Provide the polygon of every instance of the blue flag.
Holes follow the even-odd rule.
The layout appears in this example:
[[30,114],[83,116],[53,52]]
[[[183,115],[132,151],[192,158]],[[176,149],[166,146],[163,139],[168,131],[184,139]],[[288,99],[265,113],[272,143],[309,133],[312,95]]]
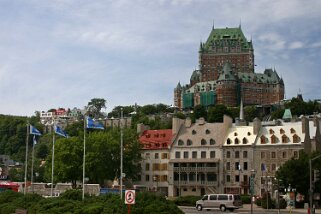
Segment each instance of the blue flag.
[[67,133],[60,127],[58,125],[54,125],[54,132],[59,135],[66,138],[68,137]]
[[33,142],[35,146],[37,144],[36,137],[37,136],[33,135]]
[[35,126],[30,125],[30,134],[41,136],[41,132],[34,127]]
[[89,117],[87,117],[87,121],[86,128],[97,129],[104,129],[104,126],[97,121],[95,121]]

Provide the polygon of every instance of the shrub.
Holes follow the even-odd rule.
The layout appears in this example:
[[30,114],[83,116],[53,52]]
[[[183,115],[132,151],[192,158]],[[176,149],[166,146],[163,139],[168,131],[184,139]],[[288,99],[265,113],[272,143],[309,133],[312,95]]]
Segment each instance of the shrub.
[[197,200],[199,200],[202,198],[199,196],[186,196],[182,197],[179,197],[174,200],[174,203],[179,206],[195,206]]
[[251,196],[249,195],[241,195],[241,199],[243,204],[250,204],[251,202]]
[[82,201],[82,190],[75,189],[72,189],[65,191],[60,197],[64,199],[75,200]]

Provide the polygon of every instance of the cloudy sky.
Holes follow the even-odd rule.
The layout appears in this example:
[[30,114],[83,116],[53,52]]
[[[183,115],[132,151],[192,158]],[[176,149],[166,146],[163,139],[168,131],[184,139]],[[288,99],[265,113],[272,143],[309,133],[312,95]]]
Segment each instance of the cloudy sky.
[[173,104],[173,89],[179,81],[184,84],[189,82],[190,75],[198,65],[198,53],[199,43],[207,39],[213,24],[217,28],[238,27],[240,23],[246,37],[253,40],[255,55],[256,72],[261,73],[266,68],[275,68],[285,81],[286,89],[286,98],[291,98],[301,92],[306,100],[321,98],[321,1],[317,0],[230,0],[218,1],[212,0],[27,0],[0,0],[0,114],[21,115],[33,115],[36,110],[46,110],[59,107],[70,108],[76,107],[83,108],[91,98],[103,98],[107,100],[107,113],[116,105],[141,105],[158,103]]

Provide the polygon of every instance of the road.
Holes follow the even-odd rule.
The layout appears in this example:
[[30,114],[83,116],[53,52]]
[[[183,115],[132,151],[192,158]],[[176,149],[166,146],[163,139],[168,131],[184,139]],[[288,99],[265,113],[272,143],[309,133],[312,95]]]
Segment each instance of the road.
[[[212,214],[223,213],[218,209],[197,211],[195,207],[186,207],[180,206],[179,208],[186,214]],[[280,212],[280,214],[290,214],[288,213],[297,214],[306,214],[308,213],[306,209],[291,209],[293,210],[287,209],[281,209]],[[253,212],[253,214],[266,214],[264,213],[271,214],[278,214],[278,210],[266,210],[259,207],[254,207]],[[250,206],[245,205],[244,207],[240,209],[233,212],[227,211],[225,213],[249,214],[250,212]],[[317,214],[321,214],[321,210],[319,209],[314,212]]]

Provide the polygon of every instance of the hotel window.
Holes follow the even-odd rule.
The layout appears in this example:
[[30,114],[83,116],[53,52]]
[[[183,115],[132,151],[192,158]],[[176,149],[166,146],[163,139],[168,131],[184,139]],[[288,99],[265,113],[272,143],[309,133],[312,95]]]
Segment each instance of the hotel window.
[[239,178],[241,177],[238,175],[236,175],[235,178],[235,182],[239,182],[241,180]]
[[235,158],[239,158],[239,151],[235,151]]
[[243,164],[243,170],[248,170],[248,164],[249,163],[245,162]]
[[168,159],[168,153],[162,153],[162,159]]
[[197,158],[197,151],[193,151],[192,154],[192,158]]
[[189,156],[187,151],[185,151],[184,154],[184,159],[188,159],[188,155]]
[[178,158],[179,160],[180,156],[180,152],[175,152],[175,158]]
[[159,157],[159,153],[155,153],[155,159],[158,159]]
[[247,158],[248,156],[248,152],[247,151],[243,151],[243,158]]
[[149,171],[150,169],[150,164],[148,163],[146,163],[145,167],[145,171]]
[[243,138],[243,144],[247,144],[248,142],[249,141],[245,138]]
[[230,170],[230,162],[227,162],[226,165],[226,170]]
[[201,158],[206,158],[206,151],[202,151],[201,154]]
[[226,182],[230,182],[230,175],[226,175]]
[[149,175],[146,175],[145,177],[145,181],[149,181],[150,179],[149,180]]
[[234,141],[235,144],[239,144],[239,139],[237,137]]
[[271,158],[276,158],[276,153],[275,152],[271,152]]
[[184,145],[184,142],[182,140],[178,140],[178,145],[180,146]]
[[201,145],[206,145],[207,143],[205,139],[202,139],[201,141]]
[[230,158],[231,154],[231,152],[229,151],[226,152],[226,157],[229,158]]
[[211,151],[210,154],[210,158],[215,158],[215,151]]

